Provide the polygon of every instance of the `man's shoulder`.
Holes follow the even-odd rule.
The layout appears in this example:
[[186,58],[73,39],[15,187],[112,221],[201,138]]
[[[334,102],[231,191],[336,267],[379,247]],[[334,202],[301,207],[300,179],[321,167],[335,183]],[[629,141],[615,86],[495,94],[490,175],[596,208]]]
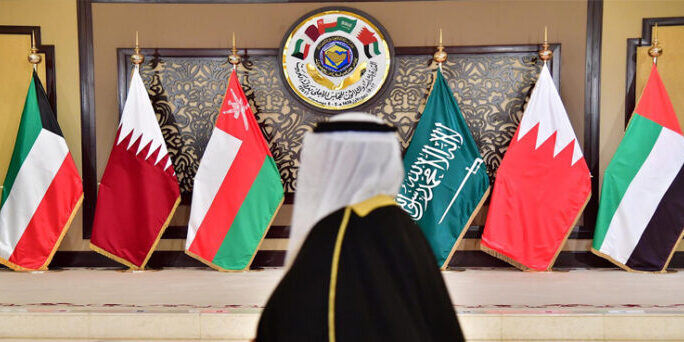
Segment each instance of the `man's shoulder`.
[[357,216],[364,217],[379,208],[392,206],[397,207],[397,203],[395,202],[394,198],[388,195],[378,195],[358,203],[352,204],[350,207],[354,212]]

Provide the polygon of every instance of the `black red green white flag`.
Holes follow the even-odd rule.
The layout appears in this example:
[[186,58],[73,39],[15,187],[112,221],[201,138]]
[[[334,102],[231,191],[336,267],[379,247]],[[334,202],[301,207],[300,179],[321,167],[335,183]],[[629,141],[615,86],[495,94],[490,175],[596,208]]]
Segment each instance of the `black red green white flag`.
[[28,91],[9,167],[3,185],[0,209],[0,263],[16,270],[45,270],[66,232],[83,198],[82,182],[58,123],[50,106],[44,89],[36,73],[34,71]]
[[649,78],[622,140],[604,175],[596,227],[592,251],[601,256],[628,270],[664,272],[684,232],[684,136],[671,102],[655,65],[653,65]]

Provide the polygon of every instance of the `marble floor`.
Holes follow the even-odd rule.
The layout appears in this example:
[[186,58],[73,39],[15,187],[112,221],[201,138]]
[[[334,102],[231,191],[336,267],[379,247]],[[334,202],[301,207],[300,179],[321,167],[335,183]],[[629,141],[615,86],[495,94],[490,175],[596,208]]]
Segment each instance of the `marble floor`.
[[[97,341],[104,340],[172,340],[176,341],[215,340],[246,341],[253,337],[261,308],[282,274],[280,268],[238,273],[222,273],[206,269],[168,269],[137,272],[91,269],[66,270],[31,273],[0,272],[0,339]],[[639,274],[610,269],[542,273],[522,272],[510,269],[470,269],[444,271],[443,275],[467,338],[471,341],[653,341],[657,340],[684,341],[684,271],[661,274]]]

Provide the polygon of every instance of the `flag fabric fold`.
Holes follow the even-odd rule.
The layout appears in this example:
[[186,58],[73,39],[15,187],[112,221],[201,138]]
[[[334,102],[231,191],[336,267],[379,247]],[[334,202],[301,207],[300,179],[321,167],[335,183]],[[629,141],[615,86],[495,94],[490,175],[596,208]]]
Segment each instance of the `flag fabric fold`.
[[83,199],[82,182],[61,130],[50,106],[44,88],[34,70],[29,87],[9,167],[3,185],[0,207],[0,263],[14,270],[29,271],[46,269],[71,223]]
[[684,234],[684,137],[673,107],[663,83],[654,64],[651,73],[621,142],[605,172],[592,248],[594,253],[629,271],[664,272]]
[[131,82],[113,146],[99,188],[90,246],[93,250],[133,269],[143,269],[148,261],[161,236],[168,225],[180,201],[180,193],[176,176],[164,139],[146,89],[137,66],[133,70]]
[[237,78],[237,74],[234,70],[230,76],[224,99],[213,131],[202,158],[194,180],[193,196],[186,243],[186,253],[215,269],[222,271],[236,271],[248,269],[275,215],[283,201],[284,195],[280,175],[268,146]]
[[519,268],[526,270],[550,270],[571,231],[576,223],[591,195],[591,185],[590,174],[568,117],[546,64],[542,69],[518,128],[498,169],[487,218],[481,242],[482,250]]
[[446,268],[458,245],[489,193],[489,182],[485,165],[467,124],[449,87],[439,68],[433,87],[404,158],[405,177],[396,199],[398,204],[414,219],[421,228],[431,246],[439,265],[442,269]]

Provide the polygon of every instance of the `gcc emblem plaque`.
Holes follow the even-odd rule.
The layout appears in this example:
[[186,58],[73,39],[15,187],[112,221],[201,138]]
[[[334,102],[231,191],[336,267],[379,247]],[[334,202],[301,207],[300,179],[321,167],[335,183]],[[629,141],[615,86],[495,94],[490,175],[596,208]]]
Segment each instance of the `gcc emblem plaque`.
[[315,108],[330,111],[344,110],[360,106],[381,92],[390,77],[393,65],[393,46],[390,38],[381,26],[369,16],[357,10],[346,8],[324,8],[309,13],[296,22],[284,37],[280,55],[283,75],[290,90],[300,99]]

